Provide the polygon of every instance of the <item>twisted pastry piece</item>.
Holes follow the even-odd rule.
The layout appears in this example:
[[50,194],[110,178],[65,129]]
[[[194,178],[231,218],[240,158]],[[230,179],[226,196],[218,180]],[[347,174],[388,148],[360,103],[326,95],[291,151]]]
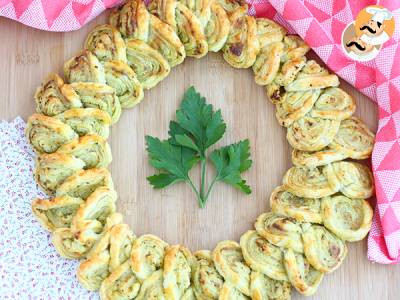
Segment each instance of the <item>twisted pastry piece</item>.
[[340,191],[346,196],[352,198],[360,198],[364,199],[368,198],[372,196],[374,192],[374,185],[373,176],[369,168],[365,166],[358,163],[342,161],[333,163],[324,167],[324,173],[330,183],[331,187],[332,185],[336,191]]
[[251,274],[251,285],[250,283],[251,299],[254,300],[289,300],[291,297],[291,284],[286,281],[280,281],[272,279],[265,275],[259,272],[254,272],[254,270]]
[[296,219],[297,221],[301,222],[318,223],[322,223],[321,208],[321,199],[307,198],[299,197],[291,193],[281,186],[279,186],[274,189],[270,197],[270,206],[272,211],[276,214],[285,216]]
[[84,199],[88,198],[98,187],[106,187],[111,190],[115,189],[114,188],[113,182],[110,174],[108,170],[104,168],[94,168],[86,170],[80,171],[69,177],[57,188],[56,193],[56,197],[67,195],[72,197],[76,197]]
[[366,200],[360,199],[351,199],[341,195],[333,196],[324,198],[321,205],[324,222],[324,226],[334,233],[342,240],[352,242],[362,240],[368,233],[371,227],[373,212],[371,206]]
[[122,6],[111,13],[109,21],[111,25],[112,25],[118,29],[124,39],[136,39],[145,42],[160,53],[168,62],[171,68],[183,62],[186,55],[184,46],[172,27],[155,16],[150,14],[142,0],[129,0]]
[[65,228],[70,227],[72,220],[76,213],[79,208],[84,202],[81,198],[73,197],[67,195],[58,197],[48,200],[36,198],[32,203],[32,211],[38,220],[45,229],[52,232],[58,228]]
[[[142,282],[144,281],[157,271],[163,268],[165,252],[168,244],[157,237],[153,235],[142,235],[137,239],[133,242],[130,260],[132,270],[138,279]],[[161,273],[162,276],[162,270]]]
[[253,271],[259,272],[266,275],[270,278],[277,280],[284,281],[288,280],[283,264],[283,255],[282,250],[278,247],[272,244],[261,236],[254,230],[250,230],[240,237],[240,245],[242,250],[243,256],[246,262],[250,267]]
[[[218,271],[223,277],[225,281],[224,286],[228,286],[234,286],[237,290],[246,295],[250,295],[249,285],[250,283],[250,268],[246,264],[241,251],[240,245],[233,241],[223,241],[218,243],[212,254],[212,256],[215,266]],[[224,291],[224,287],[220,291],[220,300],[223,295],[230,294],[230,292]],[[229,297],[224,299],[230,299]]]
[[116,123],[119,119],[121,114],[121,108],[119,100],[114,89],[114,88],[102,83],[84,82],[75,82],[70,85],[76,92],[79,96],[82,102],[84,107],[91,108],[97,108],[104,111],[109,114],[111,119],[112,123]]
[[70,142],[65,144],[58,148],[57,153],[72,155],[77,158],[83,161],[85,164],[84,169],[108,167],[107,166],[111,163],[112,159],[111,149],[107,141],[102,137],[96,134],[90,134],[78,138]]
[[67,124],[55,118],[46,116],[41,114],[33,114],[28,118],[26,130],[26,135],[29,142],[37,153],[53,153],[62,145],[77,138],[78,136],[76,132]]
[[323,278],[323,273],[313,268],[307,260],[303,255],[295,252],[291,249],[285,249],[284,252],[284,265],[290,282],[297,291],[303,295],[308,296],[313,295],[316,291],[319,285]]
[[158,300],[164,300],[166,299],[164,294],[163,287],[163,274],[162,270],[157,270],[150,274],[150,276],[146,278],[143,282],[138,295],[135,299],[140,300],[149,300],[147,299],[153,300],[151,299]]
[[207,54],[208,50],[208,44],[200,21],[190,9],[182,3],[175,0],[151,0],[149,4],[149,11],[166,23],[169,24],[176,33],[183,44],[186,52],[186,55],[191,57],[200,58]]
[[299,197],[310,198],[320,198],[331,195],[339,191],[338,187],[332,185],[330,179],[329,181],[326,175],[326,172],[324,172],[319,168],[315,168],[309,169],[297,167],[291,167],[285,174],[283,180],[283,188],[293,194]]
[[70,59],[64,63],[64,74],[66,79],[69,83],[74,82],[96,82],[105,84],[106,80],[103,66],[100,62],[97,57],[88,50],[84,49],[75,56]]
[[98,290],[100,287],[102,282],[109,274],[115,270],[126,261],[127,261],[130,255],[132,243],[135,237],[127,224],[116,224],[108,231],[105,234],[90,251],[87,256],[87,260],[81,263],[77,271],[77,275],[78,279],[84,287],[90,290]]
[[251,298],[244,294],[234,286],[228,283],[225,283],[222,287],[220,293],[219,300],[248,300]]
[[60,76],[54,73],[50,73],[47,77],[41,84],[37,89],[34,96],[36,104],[36,111],[43,114],[47,116],[54,116],[63,112],[71,108],[78,108],[82,106],[81,102],[78,95],[75,92],[68,84],[64,84],[64,82]]
[[117,267],[109,276],[102,281],[99,292],[101,300],[110,300],[131,299],[135,299],[139,293],[141,285],[132,271],[130,266],[130,262],[126,260],[126,262]]
[[303,253],[303,243],[301,237],[302,229],[301,224],[293,219],[282,216],[277,215],[271,212],[262,214],[258,217],[254,225],[257,233],[266,239],[271,243],[277,247],[290,248],[299,253]]
[[[109,135],[109,127],[111,123],[111,119],[109,114],[104,111],[100,109],[94,108],[77,108],[68,110],[54,117],[60,121],[65,125],[69,125],[79,136],[83,136],[89,134],[97,134],[107,139]],[[63,143],[70,141],[71,139],[64,142]],[[74,138],[77,138],[76,133]]]
[[165,252],[164,262],[163,279],[164,294],[166,299],[177,300],[181,299],[188,291],[190,287],[191,283],[191,269],[194,263],[194,258],[191,252],[186,248],[180,245],[168,246]]
[[76,172],[82,170],[85,165],[83,161],[71,155],[59,153],[55,152],[57,153],[43,154],[36,158],[34,174],[36,181],[43,190],[49,194],[53,194],[60,184],[65,181],[68,177],[72,175]]
[[[298,167],[303,167],[311,169],[315,168],[329,164],[333,162],[340,161],[346,159],[348,156],[343,152],[332,149],[328,146],[318,151],[313,152],[303,151],[297,149],[293,149],[291,157],[294,165]],[[334,143],[330,144],[331,145]]]
[[[213,1],[206,1],[208,0],[202,2],[207,2],[211,3],[210,10],[210,17],[207,24],[205,26],[204,30],[208,45],[208,51],[217,52],[221,50],[227,41],[230,30],[230,22],[227,14],[221,5]],[[202,18],[199,19],[202,20]]]
[[193,290],[197,300],[214,300],[218,299],[221,287],[224,283],[224,279],[218,272],[215,267],[213,260],[212,262],[211,252],[207,250],[201,250],[194,253],[195,261],[192,267],[192,282]]

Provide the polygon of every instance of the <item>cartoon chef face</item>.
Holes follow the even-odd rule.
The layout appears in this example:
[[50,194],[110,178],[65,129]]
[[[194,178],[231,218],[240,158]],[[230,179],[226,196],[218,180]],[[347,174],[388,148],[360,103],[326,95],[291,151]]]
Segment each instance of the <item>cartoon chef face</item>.
[[358,55],[364,55],[374,50],[374,45],[368,44],[363,41],[358,37],[355,36],[346,43],[346,45],[350,50],[351,51]]
[[385,28],[385,24],[371,19],[366,23],[361,26],[360,29],[363,33],[369,36],[375,36],[379,35],[383,32]]
[[360,28],[364,35],[365,34],[370,37],[376,37],[382,34],[385,28],[385,22],[386,20],[390,20],[392,18],[392,14],[389,10],[385,8],[371,7],[367,7],[366,12],[372,15],[371,19],[366,23],[363,24]]

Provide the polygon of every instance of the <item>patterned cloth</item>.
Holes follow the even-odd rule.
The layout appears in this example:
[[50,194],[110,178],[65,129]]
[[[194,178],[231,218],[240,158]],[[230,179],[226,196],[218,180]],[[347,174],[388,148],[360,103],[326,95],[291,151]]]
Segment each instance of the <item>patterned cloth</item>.
[[34,154],[26,140],[24,132],[26,124],[20,117],[11,122],[0,122],[0,255],[0,281],[1,299],[98,299],[97,293],[92,293],[81,287],[75,276],[78,260],[68,260],[60,257],[51,243],[50,234],[46,232],[32,214],[31,209],[32,197],[37,196],[46,197],[36,184],[32,175],[34,166]]
[[[372,163],[375,180],[377,201],[373,225],[368,242],[368,256],[370,260],[381,263],[396,263],[400,261],[400,102],[400,25],[398,21],[400,14],[400,1],[388,0],[332,0],[328,1],[314,0],[249,0],[251,14],[271,18],[288,28],[290,32],[299,34],[332,70],[377,103],[379,108],[379,125],[372,157]],[[105,9],[118,4],[121,0],[0,0],[0,14],[36,28],[55,31],[68,31],[78,29]],[[394,36],[384,44],[379,54],[374,60],[366,62],[357,62],[350,59],[344,54],[341,45],[341,35],[346,26],[354,21],[359,11],[365,7],[374,4],[382,5],[391,10],[397,23]]]

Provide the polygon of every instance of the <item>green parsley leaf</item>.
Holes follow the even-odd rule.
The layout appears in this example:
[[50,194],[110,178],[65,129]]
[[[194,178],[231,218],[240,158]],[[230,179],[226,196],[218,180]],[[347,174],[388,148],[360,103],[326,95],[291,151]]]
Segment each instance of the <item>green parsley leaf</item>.
[[252,160],[250,160],[250,151],[249,142],[247,139],[238,143],[223,147],[219,149],[213,151],[210,156],[210,160],[214,165],[217,171],[217,174],[215,180],[224,182],[234,186],[243,192],[247,194],[251,194],[251,188],[247,185],[245,180],[241,178],[241,173],[249,169],[252,164]]

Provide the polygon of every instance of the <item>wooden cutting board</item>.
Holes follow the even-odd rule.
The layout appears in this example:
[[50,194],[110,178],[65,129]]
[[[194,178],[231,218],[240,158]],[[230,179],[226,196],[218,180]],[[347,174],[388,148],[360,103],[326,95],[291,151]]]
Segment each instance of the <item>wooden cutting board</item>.
[[[251,70],[235,70],[225,63],[220,54],[211,54],[200,60],[189,58],[184,64],[174,68],[169,76],[155,88],[145,92],[145,98],[139,106],[124,112],[118,124],[113,127],[110,142],[113,154],[111,169],[116,188],[119,194],[118,208],[137,235],[148,233],[156,234],[170,243],[181,243],[193,250],[214,248],[217,242],[226,239],[238,240],[241,234],[250,229],[258,215],[269,210],[269,196],[274,187],[280,184],[284,173],[290,166],[290,148],[285,138],[285,130],[277,124],[273,105],[267,100],[263,88],[255,84]],[[186,89],[191,85],[195,86],[216,108],[220,108],[227,125],[227,133],[219,145],[224,145],[249,137],[252,149],[253,168],[245,175],[254,192],[247,196],[223,184],[216,185],[205,208],[200,210],[193,195],[187,186],[181,184],[159,191],[154,191],[144,179],[155,171],[148,165],[143,136],[150,135],[166,138],[168,129],[168,122],[172,119]],[[34,112],[33,93],[43,78],[50,72],[62,72],[63,62],[75,54],[82,46],[85,37],[91,28],[106,21],[104,14],[79,31],[70,33],[48,33],[29,28],[4,18],[0,18],[0,96],[0,119],[11,120],[19,115],[25,119]],[[349,245],[348,257],[339,270],[325,277],[317,294],[311,299],[400,299],[400,267],[371,264],[366,257],[366,241]],[[375,132],[377,127],[377,108],[372,102],[344,82],[341,87],[355,97],[358,104],[357,113]],[[194,169],[193,174],[194,181],[199,182],[199,169]],[[294,292],[293,300],[303,298]]]

